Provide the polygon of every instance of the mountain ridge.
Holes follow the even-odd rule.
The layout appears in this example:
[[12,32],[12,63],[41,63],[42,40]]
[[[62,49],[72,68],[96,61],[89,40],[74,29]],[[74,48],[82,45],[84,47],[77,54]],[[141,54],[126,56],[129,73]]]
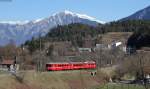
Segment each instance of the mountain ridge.
[[29,20],[19,21],[21,20],[13,21],[9,20],[11,21],[0,21],[0,24],[4,24],[2,23],[7,24],[14,24],[21,25],[33,22],[34,23],[40,22],[42,20],[47,19],[53,16],[55,16],[61,13],[68,14],[75,16],[77,16],[84,19],[87,19],[98,22],[99,23],[103,24],[106,22],[98,20],[96,18],[89,16],[85,14],[81,14],[74,12],[72,12],[68,10],[63,10],[65,11],[57,12],[48,17],[44,18],[40,18],[33,20]]
[[20,21],[15,22],[9,21],[11,23],[4,23],[0,22],[0,45],[4,45],[8,44],[13,41],[16,45],[19,45],[24,43],[25,41],[33,39],[31,38],[33,37],[39,37],[41,35],[46,35],[50,30],[51,29],[58,26],[59,25],[65,25],[73,23],[78,23],[87,24],[93,26],[97,26],[98,24],[102,24],[104,23],[99,23],[100,21],[99,22],[95,21],[96,19],[89,16],[75,13],[68,11],[62,11],[64,12],[59,12],[48,17],[43,19],[39,19],[30,21],[26,21],[21,23]]

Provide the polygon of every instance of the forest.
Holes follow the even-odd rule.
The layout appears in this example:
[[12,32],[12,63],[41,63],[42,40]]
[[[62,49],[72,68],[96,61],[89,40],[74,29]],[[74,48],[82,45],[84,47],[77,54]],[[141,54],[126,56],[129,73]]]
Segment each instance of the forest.
[[[137,49],[140,49],[142,47],[149,47],[150,45],[150,21],[134,20],[128,21],[116,21],[104,24],[99,24],[98,26],[94,27],[88,25],[76,23],[75,24],[71,24],[63,26],[59,26],[50,30],[50,31],[47,35],[43,37],[39,37],[39,39],[37,39],[33,38],[31,41],[27,41],[24,45],[28,46],[29,50],[32,51],[33,51],[40,48],[40,45],[36,45],[41,41],[39,41],[40,39],[44,41],[44,42],[49,41],[53,42],[56,41],[71,41],[74,46],[77,46],[82,47],[83,43],[83,40],[89,36],[96,39],[97,36],[100,35],[105,34],[109,32],[132,32],[134,33],[128,40],[127,46],[133,47]],[[43,44],[42,42],[41,46]]]

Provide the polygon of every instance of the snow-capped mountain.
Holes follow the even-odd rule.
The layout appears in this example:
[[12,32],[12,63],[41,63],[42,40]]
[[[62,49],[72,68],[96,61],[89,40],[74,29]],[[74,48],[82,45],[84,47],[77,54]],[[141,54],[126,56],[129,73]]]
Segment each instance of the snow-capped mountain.
[[121,19],[121,21],[128,20],[150,20],[150,6],[149,6],[145,8],[141,10],[140,10],[133,14],[125,18]]
[[59,25],[65,25],[73,23],[78,23],[87,24],[93,26],[95,26],[99,24],[103,24],[104,22],[95,19],[95,18],[82,14],[75,13],[68,11],[63,11],[65,12],[61,12],[54,14],[51,16],[47,18],[34,20],[35,21],[23,21],[25,22],[17,21],[0,21],[0,45],[4,45],[10,43],[8,42],[13,41],[17,44],[15,45],[19,45],[23,43],[28,40],[29,40],[33,37],[39,37],[39,35],[44,35],[50,31],[50,29],[51,29],[58,26]]

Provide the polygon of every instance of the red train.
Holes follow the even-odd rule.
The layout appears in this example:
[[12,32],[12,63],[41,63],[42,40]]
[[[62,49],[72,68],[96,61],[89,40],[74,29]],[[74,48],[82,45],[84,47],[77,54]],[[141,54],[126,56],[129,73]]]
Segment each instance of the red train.
[[46,69],[49,71],[54,71],[67,70],[73,70],[86,69],[95,69],[96,67],[96,63],[93,61],[88,61],[86,62],[64,62],[56,63],[58,62],[54,63],[47,63],[46,65]]

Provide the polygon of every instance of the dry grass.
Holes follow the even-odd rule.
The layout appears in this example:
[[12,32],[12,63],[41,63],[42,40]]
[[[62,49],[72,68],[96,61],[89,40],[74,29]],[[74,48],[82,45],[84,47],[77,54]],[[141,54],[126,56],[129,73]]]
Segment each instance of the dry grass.
[[111,42],[115,40],[115,41],[119,41],[123,42],[124,45],[125,43],[129,37],[134,33],[130,32],[110,32],[108,33],[103,35],[103,37],[102,42],[106,44],[110,44]]
[[101,71],[111,77],[112,76],[114,75],[114,72],[116,68],[116,66],[111,66],[113,67],[109,67],[101,68]]
[[15,77],[9,74],[4,75],[0,75],[0,80],[1,78],[0,85],[0,89],[84,89],[82,88],[90,89],[91,87],[98,86],[104,82],[104,78],[105,74],[98,72],[96,76],[91,76],[90,73],[92,72],[83,70],[79,71],[78,70],[76,71],[65,71],[49,72],[37,73],[33,71],[29,71],[24,73],[23,82],[21,83],[16,80]]

